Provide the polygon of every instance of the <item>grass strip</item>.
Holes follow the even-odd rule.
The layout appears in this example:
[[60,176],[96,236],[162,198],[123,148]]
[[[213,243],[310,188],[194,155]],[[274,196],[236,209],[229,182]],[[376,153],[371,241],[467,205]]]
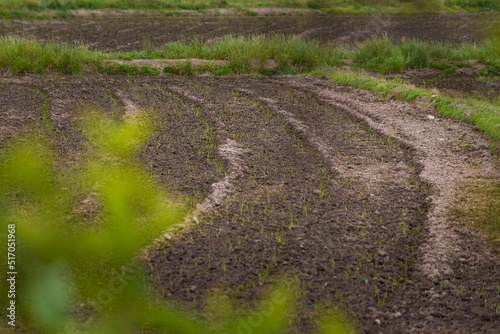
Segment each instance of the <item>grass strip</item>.
[[304,40],[297,36],[288,36],[278,35],[266,36],[260,35],[248,37],[229,37],[211,42],[205,42],[201,40],[194,40],[187,44],[180,42],[170,42],[155,50],[147,47],[144,51],[136,51],[129,53],[114,53],[111,57],[124,60],[141,59],[187,59],[226,60],[231,71],[237,74],[250,73],[256,69],[268,67],[267,61],[272,60],[272,67],[279,71],[292,70],[301,71],[319,66],[339,66],[343,64],[343,60],[349,56],[348,51],[341,47],[337,47],[330,43],[322,45],[318,42],[313,40],[309,41]]
[[481,71],[482,75],[500,73],[500,52],[498,43],[490,39],[480,45],[470,44],[453,45],[449,43],[428,42],[404,39],[398,44],[393,43],[387,36],[378,37],[349,47],[339,46],[332,43],[320,43],[313,40],[304,40],[297,36],[288,36],[278,35],[264,36],[260,35],[248,37],[230,37],[210,43],[206,43],[201,40],[194,40],[187,44],[180,42],[170,42],[155,50],[147,46],[144,51],[135,51],[128,53],[115,53],[109,57],[126,60],[141,59],[188,59],[193,58],[213,60],[227,60],[230,69],[234,74],[250,73],[257,68],[263,68],[268,60],[272,59],[275,63],[275,68],[278,72],[289,71],[302,72],[326,66],[342,66],[345,59],[351,59],[353,67],[362,68],[382,74],[396,74],[408,69],[435,68],[448,72],[452,72],[459,67],[473,67],[477,62],[488,66]]
[[29,39],[9,36],[0,38],[0,69],[4,69],[10,71],[13,75],[22,74],[44,74],[48,71],[53,71],[58,73],[75,75],[84,73],[88,71],[95,71],[98,65],[104,57],[102,53],[90,50],[85,46],[80,46],[64,47],[55,42],[40,42],[34,39]]
[[[364,69],[383,74],[393,73],[397,74],[409,69],[434,68],[450,74],[459,67],[474,67],[478,63],[484,64],[478,75],[488,75],[500,73],[500,48],[498,43],[488,40],[481,45],[471,44],[452,45],[448,43],[426,42],[404,39],[398,44],[393,43],[387,36],[376,38],[350,47],[338,46],[332,43],[321,44],[314,40],[304,40],[297,36],[269,35],[268,36],[228,37],[224,39],[212,41],[195,40],[186,44],[179,41],[166,43],[157,50],[146,44],[145,50],[126,53],[105,53],[89,50],[86,46],[66,47],[53,42],[41,42],[36,40],[17,37],[0,37],[0,69],[8,69],[13,74],[23,74],[30,73],[43,74],[48,70],[65,74],[79,74],[89,71],[101,70],[102,60],[117,59],[125,60],[144,59],[187,59],[222,60],[228,62],[221,69],[211,65],[202,70],[221,75],[259,73],[267,75],[278,74],[293,74],[302,73],[328,66],[333,67],[345,65],[347,59],[354,69]],[[123,69],[110,69],[110,74],[159,74],[159,71],[130,71]],[[195,74],[188,64],[181,64],[186,68],[175,71],[165,71],[181,74]]]
[[428,42],[413,40],[402,39],[400,44],[395,44],[386,36],[373,39],[357,45],[351,52],[351,58],[357,67],[383,74],[395,74],[400,73],[407,69],[435,68],[452,73],[457,67],[472,66],[477,62],[484,64],[488,67],[483,74],[496,73],[500,71],[500,66],[499,49],[497,41],[493,40],[487,40],[480,45],[466,43],[455,46],[450,43]]

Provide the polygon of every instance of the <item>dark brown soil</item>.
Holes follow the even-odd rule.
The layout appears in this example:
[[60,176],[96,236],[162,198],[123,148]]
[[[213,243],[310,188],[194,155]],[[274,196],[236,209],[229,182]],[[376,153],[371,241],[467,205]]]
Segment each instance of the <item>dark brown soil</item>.
[[497,75],[481,76],[477,75],[474,71],[467,73],[463,73],[468,69],[463,70],[459,69],[452,74],[447,74],[437,70],[412,71],[409,73],[398,76],[419,87],[432,88],[436,88],[446,95],[460,97],[470,97],[494,102],[498,103],[500,94],[500,79]]
[[356,17],[205,17],[192,17],[140,18],[136,17],[124,18],[80,18],[63,20],[20,21],[0,20],[0,36],[16,35],[21,36],[33,36],[42,40],[51,39],[69,45],[83,43],[88,44],[91,49],[106,51],[122,51],[143,50],[148,46],[156,48],[167,42],[174,41],[188,42],[197,39],[208,41],[229,35],[240,36],[248,36],[256,34],[296,34],[308,39],[315,39],[322,42],[331,41],[341,44],[350,44],[363,41],[386,33],[392,41],[398,42],[403,38],[456,43],[470,43],[479,42],[484,39],[484,30],[492,20],[491,16],[469,15],[457,15],[400,17],[386,16]]
[[[154,135],[141,151],[141,163],[173,191],[198,203],[198,224],[161,247],[149,260],[151,275],[160,294],[190,307],[203,308],[212,289],[223,287],[241,304],[253,304],[266,286],[280,278],[298,281],[301,291],[298,312],[292,319],[294,333],[308,333],[312,331],[317,310],[329,305],[345,309],[361,332],[373,333],[402,332],[434,333],[443,332],[480,332],[496,333],[500,330],[499,257],[492,253],[482,237],[450,221],[442,220],[445,231],[436,230],[434,219],[454,201],[447,185],[462,181],[449,171],[464,171],[463,177],[473,183],[480,175],[499,176],[488,158],[486,141],[469,126],[439,119],[430,124],[426,117],[431,110],[418,109],[398,102],[387,102],[373,94],[339,87],[325,81],[292,77],[188,77],[33,77],[0,80],[0,116],[8,120],[14,115],[21,115],[0,129],[2,138],[11,138],[22,129],[38,126],[53,134],[62,147],[61,154],[71,158],[81,150],[84,136],[74,128],[90,107],[99,107],[117,117],[135,109],[151,113],[156,128]],[[48,125],[43,124],[43,103],[48,105]],[[430,255],[437,267],[432,270],[427,267]],[[469,141],[476,149],[467,149],[459,143]],[[404,127],[411,123],[414,134]]]
[[0,143],[3,144],[9,138],[15,135],[21,135],[27,131],[33,126],[41,121],[46,113],[43,109],[44,99],[42,95],[38,93],[34,86],[20,83],[2,83],[0,91],[0,105],[1,109],[0,118]]
[[[160,289],[168,296],[201,305],[210,289],[221,284],[227,284],[239,291],[237,297],[253,296],[255,292],[252,288],[266,282],[267,277],[278,276],[296,277],[304,283],[305,294],[302,303],[304,309],[295,325],[299,332],[310,331],[309,314],[314,312],[314,306],[333,300],[346,305],[353,314],[363,314],[377,308],[378,296],[376,291],[387,287],[391,296],[394,290],[403,289],[413,265],[413,252],[419,242],[414,235],[414,230],[420,226],[425,210],[425,199],[418,186],[417,168],[404,179],[390,180],[374,183],[369,180],[352,179],[329,168],[329,162],[270,107],[255,101],[257,96],[276,98],[279,105],[305,124],[327,143],[329,149],[350,162],[353,168],[370,168],[370,164],[380,164],[395,162],[412,167],[411,152],[387,142],[387,138],[370,132],[366,125],[344,112],[329,107],[299,91],[266,83],[225,80],[222,86],[211,84],[202,98],[205,103],[218,105],[220,116],[232,137],[247,146],[245,178],[237,183],[238,193],[231,201],[204,217],[201,227],[184,236],[174,247],[159,253],[151,259],[151,266],[160,278]],[[238,94],[240,88],[253,89],[256,95]],[[195,82],[194,92],[204,88],[203,82]],[[399,216],[402,210],[406,211],[405,217]]]

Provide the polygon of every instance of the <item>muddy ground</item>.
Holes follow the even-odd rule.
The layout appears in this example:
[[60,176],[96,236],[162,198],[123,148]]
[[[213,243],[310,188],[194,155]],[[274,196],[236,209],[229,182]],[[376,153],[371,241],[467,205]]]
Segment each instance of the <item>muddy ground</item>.
[[291,318],[294,333],[310,333],[315,327],[314,319],[320,310],[333,306],[345,310],[361,333],[499,332],[500,328],[500,257],[476,229],[467,229],[454,213],[458,200],[467,203],[472,195],[466,189],[499,183],[498,162],[493,162],[487,139],[470,125],[440,118],[434,110],[384,99],[371,93],[336,86],[330,82],[303,76],[249,77],[60,77],[3,78],[0,82],[0,133],[2,146],[17,135],[35,128],[51,133],[65,161],[76,160],[85,140],[76,125],[89,108],[100,108],[113,117],[119,117],[132,110],[150,113],[156,127],[154,135],[141,152],[140,161],[171,192],[189,198],[193,209],[192,228],[161,246],[148,259],[151,277],[159,294],[189,307],[203,309],[212,290],[225,291],[241,305],[251,304],[261,297],[265,288],[278,279],[294,281],[300,285],[299,308]]
[[91,49],[105,51],[122,51],[143,50],[147,45],[156,48],[167,42],[176,41],[186,42],[199,38],[206,42],[221,38],[229,34],[236,36],[250,36],[256,34],[272,34],[299,35],[307,39],[315,39],[323,42],[332,41],[338,44],[354,44],[386,33],[394,42],[399,42],[402,37],[431,41],[458,43],[476,43],[485,39],[485,30],[491,22],[492,15],[459,15],[401,17],[377,15],[369,17],[309,17],[305,16],[249,17],[139,17],[117,18],[110,17],[80,18],[61,20],[33,20],[29,21],[11,20],[0,20],[0,36],[33,36],[42,40],[50,39],[70,45],[82,43],[88,44]]
[[444,94],[447,95],[461,98],[468,97],[489,101],[495,103],[499,103],[500,91],[500,79],[498,75],[491,75],[483,76],[478,74],[474,69],[468,68],[459,68],[453,74],[448,74],[438,70],[423,69],[419,71],[411,70],[401,75],[390,75],[384,76],[390,79],[399,77],[408,82],[420,87],[429,88],[436,88]]

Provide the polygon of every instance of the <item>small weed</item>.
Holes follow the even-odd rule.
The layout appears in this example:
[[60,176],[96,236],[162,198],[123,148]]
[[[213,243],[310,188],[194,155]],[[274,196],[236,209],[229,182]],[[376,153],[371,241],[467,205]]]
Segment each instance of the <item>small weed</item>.
[[174,74],[175,72],[175,68],[173,66],[169,65],[165,66],[163,70],[165,72],[163,73]]
[[143,65],[145,66],[141,66],[140,70],[140,74],[145,75],[158,75],[162,72],[156,68],[152,67],[148,65]]
[[209,62],[205,62],[201,67],[200,65],[200,72],[212,72],[216,70],[217,68],[217,67],[215,63],[211,61],[207,61]]
[[248,10],[244,10],[244,15],[249,16],[258,16],[258,13],[254,11]]

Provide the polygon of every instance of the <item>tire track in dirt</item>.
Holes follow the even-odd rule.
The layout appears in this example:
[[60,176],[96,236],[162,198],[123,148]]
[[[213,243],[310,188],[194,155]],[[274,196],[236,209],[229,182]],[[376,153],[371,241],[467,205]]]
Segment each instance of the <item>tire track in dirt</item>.
[[286,110],[281,109],[278,101],[269,98],[263,97],[248,89],[239,89],[237,90],[262,102],[269,107],[275,112],[281,115],[292,128],[324,157],[332,171],[344,178],[349,179],[355,178],[358,182],[368,183],[375,185],[385,181],[387,172],[391,171],[392,177],[401,180],[408,178],[411,173],[409,167],[404,164],[387,161],[383,163],[370,162],[369,164],[355,168],[349,165],[345,160],[338,157],[329,145],[311,131],[310,127],[300,120],[296,118],[294,114]]
[[[230,164],[227,170],[228,174],[221,180],[212,184],[213,191],[206,197],[202,203],[197,204],[194,210],[184,219],[182,223],[176,225],[166,230],[162,236],[154,241],[151,246],[146,248],[143,252],[143,257],[147,262],[156,250],[157,251],[160,247],[164,247],[167,242],[172,241],[172,236],[174,232],[178,234],[180,224],[183,228],[191,225],[200,223],[198,217],[214,210],[222,205],[225,199],[235,192],[236,189],[234,183],[242,177],[243,171],[246,167],[243,155],[249,151],[236,142],[228,138],[226,142],[218,147],[218,154]],[[151,270],[154,267],[148,262]]]
[[327,160],[332,171],[337,174],[340,174],[344,177],[349,177],[348,172],[343,166],[342,162],[331,154],[329,149],[322,139],[314,135],[309,131],[309,127],[301,121],[296,119],[293,114],[285,110],[279,108],[277,101],[267,98],[258,96],[255,92],[247,89],[238,89],[238,91],[243,93],[262,102],[269,107],[275,112],[282,116],[286,123],[290,125],[294,130],[297,133],[303,138],[308,141],[311,146],[318,150],[323,157]]
[[[196,83],[188,80],[183,88],[196,95],[196,101],[205,101],[205,106],[213,106],[219,116],[227,125],[230,134],[252,148],[248,161],[249,169],[237,185],[239,195],[214,213],[204,218],[202,223],[174,244],[167,246],[150,259],[151,268],[159,280],[162,293],[186,302],[203,300],[208,290],[221,284],[227,284],[244,294],[250,293],[250,303],[270,278],[283,275],[298,277],[303,284],[304,296],[301,302],[300,323],[295,324],[294,332],[310,332],[314,325],[308,316],[314,313],[314,304],[330,301],[347,304],[348,311],[369,318],[378,301],[373,296],[377,287],[404,287],[405,276],[411,268],[413,246],[416,242],[409,232],[420,224],[417,208],[422,203],[418,188],[404,184],[405,179],[386,183],[383,191],[373,189],[373,197],[362,182],[351,182],[331,171],[325,158],[307,139],[297,135],[287,117],[299,120],[292,112],[276,113],[267,103],[242,93],[239,88],[244,87],[252,91],[253,79],[213,78],[197,78]],[[353,141],[345,148],[342,142],[349,130],[341,124],[333,124],[332,131],[344,133],[335,146],[349,155],[358,151]],[[374,158],[385,160],[384,150],[403,151],[397,146],[384,144],[382,150],[373,151]],[[272,95],[276,88],[258,84],[255,88],[262,97]],[[283,89],[283,97],[293,99],[295,90]],[[309,100],[292,108],[311,110]],[[400,211],[402,207],[413,214],[398,218],[396,212]],[[369,129],[360,126],[358,134],[369,135]],[[368,278],[370,282],[359,284],[361,277]],[[389,289],[387,300],[393,300],[393,294]],[[178,265],[188,267],[179,274]],[[359,295],[365,296],[360,304],[356,300]],[[288,104],[278,110],[292,110]],[[314,126],[301,120],[298,125]],[[405,162],[401,154],[393,157]],[[350,124],[348,129],[356,129],[356,124]],[[258,283],[256,290],[247,288]],[[208,267],[195,265],[206,262]],[[212,262],[204,259],[209,254]],[[263,79],[263,84],[269,83],[269,79]],[[402,193],[405,199],[397,198]],[[329,113],[336,114],[331,107]],[[200,259],[200,254],[207,254]]]
[[[195,208],[184,220],[182,225],[187,226],[194,223],[199,224],[198,217],[214,210],[223,204],[226,198],[233,194],[236,190],[234,183],[243,176],[243,171],[247,168],[244,156],[250,151],[237,142],[227,137],[227,132],[224,124],[219,118],[215,117],[213,111],[204,104],[203,100],[176,86],[168,86],[167,90],[179,96],[183,99],[197,106],[202,110],[206,110],[211,117],[216,123],[217,127],[216,132],[216,136],[219,141],[223,142],[217,149],[218,154],[230,165],[226,168],[227,174],[223,179],[212,184],[213,191],[206,197],[202,203],[197,204]],[[154,250],[160,246],[164,246],[166,241],[171,239],[171,230],[179,228],[175,226],[170,229],[160,238],[153,243],[152,247],[147,249],[145,253],[145,259],[149,258]]]
[[115,90],[115,94],[122,103],[125,109],[125,113],[124,116],[127,117],[133,116],[137,114],[138,110],[134,103],[125,95],[123,91],[119,90]]
[[339,92],[339,86],[325,87],[314,82],[308,83],[291,80],[286,82],[293,86],[304,89],[319,96],[323,101],[353,114],[367,122],[371,127],[412,147],[418,152],[417,158],[423,167],[421,177],[428,182],[434,190],[429,198],[433,203],[429,211],[426,225],[429,231],[429,238],[421,248],[422,254],[422,261],[421,268],[430,280],[454,274],[449,262],[457,255],[453,251],[458,237],[450,226],[453,222],[449,218],[451,214],[450,210],[459,194],[457,189],[461,185],[471,183],[469,179],[488,179],[497,180],[499,175],[495,166],[488,160],[481,160],[481,170],[475,169],[468,163],[464,163],[464,152],[455,152],[449,147],[460,142],[465,135],[469,141],[476,143],[483,153],[488,154],[488,144],[478,136],[471,134],[470,130],[448,120],[430,121],[426,116],[434,111],[427,109],[416,109],[407,104],[396,102],[364,101],[359,99],[356,91],[350,92]]
[[[414,149],[416,159],[422,166],[420,177],[428,182],[430,189],[428,200],[432,203],[424,225],[428,235],[418,251],[420,261],[414,274],[412,280],[418,280],[422,291],[411,291],[411,295],[420,306],[415,310],[409,311],[415,314],[414,330],[428,332],[431,326],[436,326],[436,320],[445,317],[451,331],[477,328],[492,328],[500,322],[491,320],[491,314],[498,314],[500,304],[495,305],[494,298],[500,277],[500,259],[488,246],[483,236],[456,223],[455,208],[460,197],[462,201],[474,200],[466,190],[487,183],[499,184],[499,167],[491,162],[488,144],[484,137],[473,132],[471,124],[462,124],[446,119],[429,120],[427,115],[436,111],[418,106],[413,107],[406,103],[382,100],[377,96],[366,91],[344,88],[331,83],[318,80],[307,80],[289,77],[273,80],[278,83],[288,85],[316,96],[326,103],[352,114],[367,123],[371,127],[393,138]],[[486,294],[481,305],[474,303],[476,318],[467,315],[468,304],[478,295]],[[456,312],[464,312],[464,318],[456,318]],[[470,301],[464,303],[464,292],[468,290],[467,294]],[[444,316],[442,312],[451,312],[455,315]],[[412,303],[403,302],[402,309]],[[490,316],[483,313],[490,308]],[[467,324],[470,319],[479,319]],[[392,322],[398,322],[393,318],[388,318]],[[472,150],[463,147],[472,146]],[[435,288],[439,281],[440,287]],[[479,282],[475,277],[480,276]],[[492,305],[487,304],[488,299]]]

